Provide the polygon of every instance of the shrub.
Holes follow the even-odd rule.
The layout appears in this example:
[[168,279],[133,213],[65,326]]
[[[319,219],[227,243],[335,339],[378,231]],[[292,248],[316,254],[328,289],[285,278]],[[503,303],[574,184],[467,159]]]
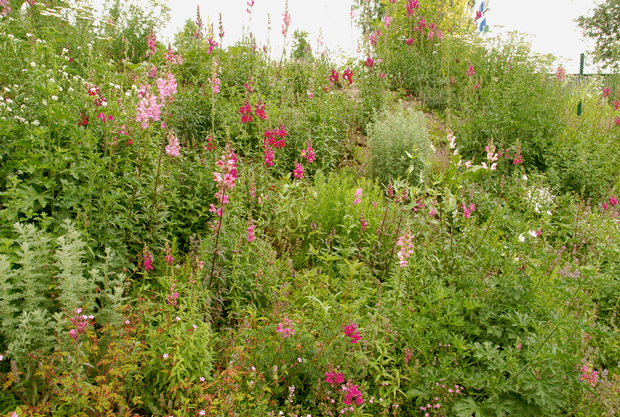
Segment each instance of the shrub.
[[426,169],[427,163],[432,153],[432,148],[428,135],[424,115],[411,108],[405,108],[401,105],[394,111],[384,112],[375,123],[368,127],[370,152],[369,162],[371,174],[382,184],[386,184],[392,179],[398,178],[411,180],[415,184],[422,182]]

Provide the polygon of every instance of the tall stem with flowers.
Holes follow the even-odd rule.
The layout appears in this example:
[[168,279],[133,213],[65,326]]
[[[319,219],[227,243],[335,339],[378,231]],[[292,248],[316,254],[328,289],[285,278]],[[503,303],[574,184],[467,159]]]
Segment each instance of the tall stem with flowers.
[[219,239],[221,231],[224,209],[229,200],[227,192],[236,185],[237,173],[237,155],[229,142],[226,147],[225,152],[216,163],[218,170],[213,172],[215,182],[218,189],[215,195],[217,200],[217,207],[212,203],[209,210],[217,216],[217,222],[214,226],[215,234],[215,242],[213,252],[212,267],[208,279],[207,288],[211,288],[215,271],[216,259],[218,251]]

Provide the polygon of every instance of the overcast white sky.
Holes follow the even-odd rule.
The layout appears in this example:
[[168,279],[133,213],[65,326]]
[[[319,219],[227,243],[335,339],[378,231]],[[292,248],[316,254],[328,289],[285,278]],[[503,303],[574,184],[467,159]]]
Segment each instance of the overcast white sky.
[[[485,16],[491,31],[484,36],[495,36],[504,31],[517,31],[532,34],[532,46],[535,51],[541,53],[550,53],[564,58],[564,63],[568,73],[577,73],[579,66],[579,54],[586,51],[588,47],[574,21],[578,16],[588,13],[597,0],[488,0],[489,8]],[[308,31],[312,47],[316,50],[320,29],[324,39],[324,45],[334,52],[341,49],[344,55],[351,56],[359,37],[357,29],[351,27],[350,9],[352,0],[290,0],[288,5],[291,18],[288,41],[295,29]],[[195,19],[197,6],[200,6],[203,21],[211,20],[217,32],[219,13],[221,13],[225,32],[224,46],[232,45],[241,38],[244,25],[248,30],[249,15],[246,11],[247,7],[247,0],[169,0],[171,11],[171,21],[165,34],[172,40],[172,35],[179,30],[187,19]],[[273,53],[280,55],[282,48],[283,36],[281,32],[285,0],[255,0],[249,29],[254,35],[260,46],[266,45],[268,38]],[[269,13],[271,30],[267,31]],[[594,67],[586,67],[586,72],[593,71]],[[476,0],[478,7],[482,0]],[[397,0],[402,3],[407,0]]]

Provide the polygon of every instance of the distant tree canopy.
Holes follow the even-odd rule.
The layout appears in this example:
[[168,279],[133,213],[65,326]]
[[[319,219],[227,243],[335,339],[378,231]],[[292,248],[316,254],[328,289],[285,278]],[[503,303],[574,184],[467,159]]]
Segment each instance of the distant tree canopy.
[[620,67],[620,0],[605,0],[594,8],[594,12],[592,16],[581,16],[575,20],[583,31],[584,35],[595,40],[596,44],[594,53],[595,61],[601,63],[604,68],[611,68],[617,71]]

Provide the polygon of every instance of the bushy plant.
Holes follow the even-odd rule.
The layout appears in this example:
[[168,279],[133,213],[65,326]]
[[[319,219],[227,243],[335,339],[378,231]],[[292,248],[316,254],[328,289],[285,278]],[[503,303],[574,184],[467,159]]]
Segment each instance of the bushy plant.
[[432,153],[432,148],[428,135],[424,116],[412,108],[406,108],[400,103],[394,110],[383,112],[368,128],[369,135],[368,144],[370,151],[368,163],[370,174],[385,186],[392,179],[408,179],[413,185],[423,183],[429,159]]

